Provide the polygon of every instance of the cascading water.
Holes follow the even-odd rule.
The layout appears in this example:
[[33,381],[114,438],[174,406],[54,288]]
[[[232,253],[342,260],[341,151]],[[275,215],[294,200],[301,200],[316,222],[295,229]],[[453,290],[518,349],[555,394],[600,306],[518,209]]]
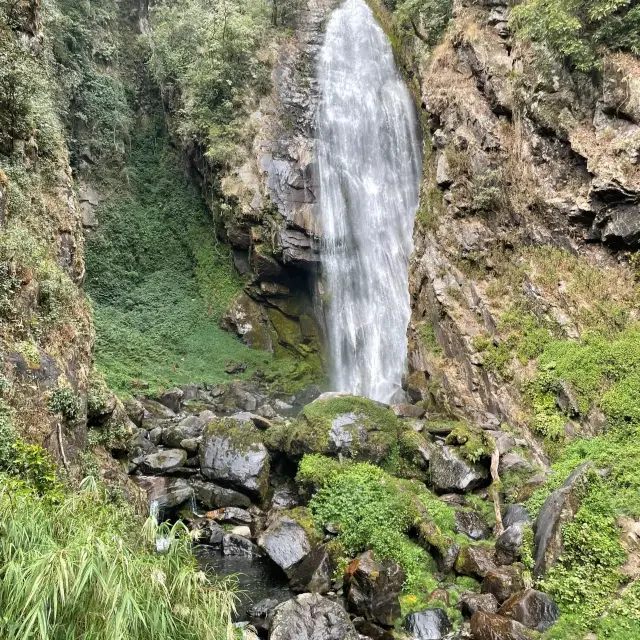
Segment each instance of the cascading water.
[[347,0],[331,15],[319,59],[318,73],[320,98],[317,116],[317,150],[320,185],[319,205],[322,234],[323,295],[334,388],[388,403],[399,391],[407,357],[407,330],[410,314],[408,286],[408,267],[412,246],[413,221],[417,208],[422,157],[414,104],[395,66],[390,44],[364,0]]

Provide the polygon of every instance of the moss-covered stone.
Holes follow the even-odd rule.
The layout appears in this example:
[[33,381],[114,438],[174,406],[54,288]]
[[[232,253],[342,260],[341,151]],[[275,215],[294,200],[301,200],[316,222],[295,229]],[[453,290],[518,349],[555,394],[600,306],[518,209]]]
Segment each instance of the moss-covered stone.
[[298,456],[311,453],[321,453],[327,455],[343,455],[350,458],[380,462],[386,458],[398,444],[399,424],[395,414],[389,409],[369,399],[353,396],[343,396],[322,400],[318,400],[304,408],[298,420],[292,423],[284,442],[284,450],[291,455]]
[[459,446],[459,453],[468,461],[474,463],[484,457],[490,457],[493,450],[494,445],[481,428],[464,423],[458,423],[447,437],[445,441],[447,445]]

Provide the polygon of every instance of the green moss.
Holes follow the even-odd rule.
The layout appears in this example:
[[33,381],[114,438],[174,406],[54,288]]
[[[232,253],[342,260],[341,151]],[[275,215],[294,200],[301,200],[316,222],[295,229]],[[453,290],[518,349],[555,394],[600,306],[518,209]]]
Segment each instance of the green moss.
[[[391,410],[365,398],[350,396],[342,396],[325,400],[316,401],[306,406],[301,413],[299,419],[291,424],[287,437],[286,450],[295,455],[306,453],[331,453],[329,434],[334,420],[341,415],[350,414],[355,418],[354,424],[343,426],[347,430],[352,430],[354,437],[351,448],[355,458],[366,457],[379,462],[389,455],[398,442],[399,423],[395,415]],[[359,429],[367,430],[367,440],[361,442],[358,436]]]
[[242,421],[240,422],[230,418],[217,418],[206,427],[206,431],[209,435],[230,438],[234,445],[244,451],[256,450],[263,442],[262,434],[253,424],[251,421]]
[[425,320],[418,326],[418,334],[422,344],[429,353],[438,354],[442,354],[442,348],[437,341],[433,321]]
[[445,440],[446,444],[458,446],[460,454],[467,460],[473,463],[477,462],[482,458],[491,456],[493,449],[493,444],[483,430],[478,427],[463,423],[458,423]]
[[310,510],[305,507],[296,507],[296,508],[282,512],[283,516],[289,517],[296,521],[305,531],[310,542],[313,546],[321,544],[324,538],[323,532],[314,519]]

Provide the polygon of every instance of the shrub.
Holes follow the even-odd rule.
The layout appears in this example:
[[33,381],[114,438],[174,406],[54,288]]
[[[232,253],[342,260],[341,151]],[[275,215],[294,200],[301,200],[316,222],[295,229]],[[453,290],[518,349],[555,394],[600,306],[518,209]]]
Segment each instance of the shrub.
[[48,410],[52,413],[61,415],[65,419],[69,421],[76,420],[80,415],[81,408],[79,399],[73,390],[68,388],[59,387],[54,389],[49,393],[48,406]]
[[435,46],[442,37],[452,15],[453,0],[405,0],[397,4],[394,14],[400,27],[411,29],[417,37],[429,46]]
[[[7,640],[52,639],[73,637],[100,640],[148,640],[217,640],[234,638],[230,621],[235,599],[227,583],[214,583],[196,568],[188,532],[183,524],[156,526],[155,521],[147,523],[142,537],[136,520],[107,502],[91,482],[79,493],[67,495],[59,504],[44,503],[21,484],[4,480],[0,485],[0,555],[3,559],[0,584],[0,603],[3,613],[0,623],[0,631]],[[155,553],[155,537],[159,533],[169,536],[173,542],[165,554]]]
[[633,0],[526,0],[512,10],[511,22],[520,36],[543,44],[558,56],[567,56],[576,68],[582,71],[589,71],[600,67],[602,54],[607,48],[617,50],[630,51],[636,54],[640,54],[640,6]]

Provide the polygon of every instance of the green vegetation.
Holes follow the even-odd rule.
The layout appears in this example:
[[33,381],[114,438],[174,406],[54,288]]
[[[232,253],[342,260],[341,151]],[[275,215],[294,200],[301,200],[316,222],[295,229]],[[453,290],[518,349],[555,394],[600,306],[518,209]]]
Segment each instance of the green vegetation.
[[401,29],[411,29],[416,37],[429,46],[434,46],[438,44],[452,16],[453,0],[405,0],[396,5],[394,14]]
[[2,559],[0,598],[3,611],[0,626],[3,639],[55,640],[72,637],[100,640],[146,639],[188,640],[233,638],[230,615],[234,605],[234,597],[228,583],[214,584],[196,567],[191,551],[191,540],[184,525],[162,526],[160,532],[171,536],[172,544],[165,554],[154,553],[155,537],[159,531],[155,521],[150,520],[141,532],[141,523],[118,507],[108,503],[94,483],[85,482],[85,488],[55,501],[39,499],[25,483],[1,479],[0,484],[0,555]]
[[61,415],[65,420],[72,421],[77,419],[80,415],[81,408],[79,399],[72,389],[66,388],[58,387],[53,389],[50,393],[48,401],[48,410],[52,413]]
[[[246,124],[249,104],[256,95],[269,89],[269,60],[262,54],[270,24],[270,11],[267,3],[260,0],[234,0],[230,3],[219,0],[164,0],[153,9],[153,31],[150,38],[152,52],[151,69],[161,87],[165,87],[164,96],[180,113],[177,132],[186,140],[196,139],[206,147],[206,155],[214,165],[223,166],[233,164],[239,156],[239,147],[246,135]],[[274,2],[274,22],[278,22],[291,2]],[[220,15],[224,15],[224,27],[220,28]]]
[[640,54],[640,6],[633,0],[526,0],[515,7],[511,15],[511,21],[520,36],[542,44],[559,57],[566,56],[579,71],[588,71],[600,68],[603,53],[608,49],[626,51]]
[[[428,596],[439,586],[448,590],[452,608],[457,599],[457,592],[479,589],[477,584],[447,578],[441,585],[435,576],[436,566],[427,549],[455,538],[460,543],[468,542],[467,538],[455,533],[454,508],[441,501],[420,482],[400,480],[382,469],[369,463],[340,462],[320,455],[308,455],[301,460],[296,481],[306,487],[314,487],[317,491],[309,503],[309,508],[318,526],[330,523],[338,527],[339,534],[332,544],[338,553],[340,566],[344,567],[346,560],[367,549],[372,549],[377,558],[394,560],[402,566],[406,574],[402,603],[404,612],[424,608]],[[409,533],[416,527],[424,533],[419,544],[410,539]],[[459,619],[459,613],[453,608],[447,611],[455,619]],[[429,601],[429,606],[434,606],[433,601]]]
[[251,350],[219,326],[221,315],[240,290],[243,283],[234,272],[228,248],[217,243],[212,222],[196,190],[186,182],[178,155],[168,147],[163,129],[150,129],[133,139],[126,163],[103,187],[112,191],[99,212],[100,230],[87,241],[87,289],[93,300],[97,333],[96,360],[110,387],[121,393],[128,393],[133,380],[142,379],[154,388],[197,381],[214,383],[224,379],[224,364],[229,360],[246,362],[251,368],[268,366],[271,362],[269,354]]
[[459,423],[446,438],[446,444],[451,445],[458,446],[460,454],[470,462],[474,463],[478,462],[481,458],[491,457],[493,449],[493,444],[486,434],[481,428],[463,423]]

